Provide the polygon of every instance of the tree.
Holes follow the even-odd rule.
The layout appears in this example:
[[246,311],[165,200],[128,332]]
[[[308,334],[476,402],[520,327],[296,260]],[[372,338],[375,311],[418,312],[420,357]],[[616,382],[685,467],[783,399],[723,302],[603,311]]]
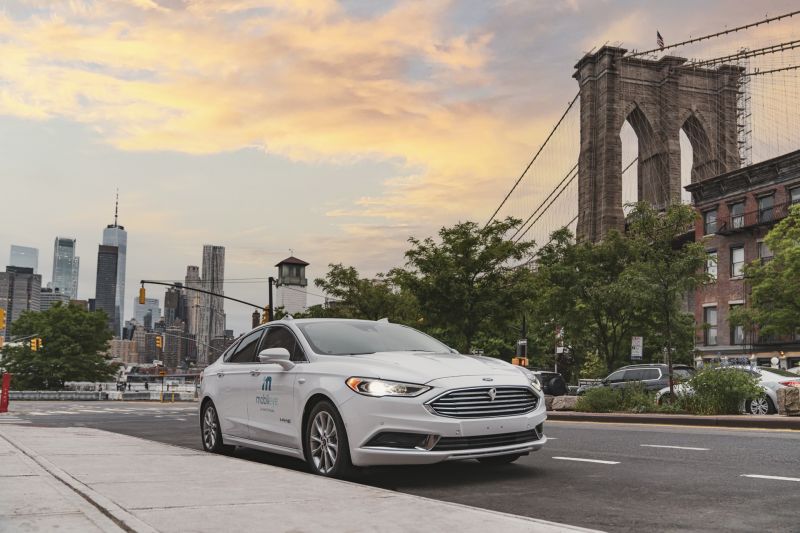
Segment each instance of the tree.
[[643,308],[640,302],[640,295],[625,278],[626,271],[637,258],[630,239],[613,230],[599,243],[576,242],[571,232],[564,228],[552,234],[550,242],[537,252],[535,281],[536,295],[532,302],[532,323],[539,325],[537,336],[553,354],[556,329],[562,330],[564,345],[570,349],[572,366],[569,373],[576,374],[586,353],[596,353],[608,372],[625,362],[628,356],[631,336],[641,330]]
[[758,328],[760,335],[793,335],[800,330],[800,206],[794,206],[786,217],[767,234],[765,241],[768,247],[773,253],[772,259],[764,263],[754,262],[745,267],[745,276],[751,286],[750,306],[746,308],[738,308],[733,312],[730,320],[732,324],[745,326],[752,330]]
[[412,295],[398,287],[392,280],[380,274],[374,279],[362,278],[353,266],[346,267],[341,264],[330,264],[328,273],[323,278],[315,279],[315,284],[335,301],[325,309],[309,309],[309,316],[332,316],[373,320],[387,318],[393,322],[411,324],[417,321],[419,314],[416,303]]
[[410,238],[411,247],[406,253],[406,267],[393,269],[388,277],[413,295],[420,306],[425,328],[463,352],[471,350],[479,337],[483,340],[504,338],[513,324],[520,322],[525,303],[532,293],[532,271],[525,266],[532,258],[533,242],[515,242],[507,237],[509,232],[521,227],[521,221],[513,218],[493,221],[482,228],[476,222],[464,222],[439,230],[440,240]]
[[671,205],[664,213],[660,213],[647,202],[638,202],[628,216],[628,235],[637,258],[626,272],[625,279],[640,295],[649,311],[649,328],[666,352],[670,378],[670,397],[674,397],[672,389],[672,366],[675,348],[688,351],[693,344],[694,330],[691,314],[681,311],[681,301],[689,291],[707,280],[707,274],[702,270],[707,255],[701,242],[680,243],[679,238],[689,232],[697,218],[697,214],[691,206],[679,204]]
[[15,336],[25,337],[35,335],[43,340],[43,347],[36,351],[31,350],[29,345],[4,348],[2,363],[6,371],[14,374],[13,384],[16,389],[55,390],[62,389],[66,381],[104,381],[114,378],[117,368],[105,354],[112,335],[108,328],[106,315],[102,312],[91,312],[74,305],[63,305],[59,302],[45,312],[24,312],[13,324],[12,331]]

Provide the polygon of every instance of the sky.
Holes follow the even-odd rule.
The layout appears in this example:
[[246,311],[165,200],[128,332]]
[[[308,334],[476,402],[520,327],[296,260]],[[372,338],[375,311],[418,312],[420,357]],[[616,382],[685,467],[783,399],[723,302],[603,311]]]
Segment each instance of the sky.
[[[119,221],[128,231],[126,318],[130,317],[139,279],[182,280],[187,264],[200,265],[203,244],[226,246],[226,279],[275,276],[274,264],[292,254],[309,262],[309,304],[322,300],[311,279],[324,275],[330,262],[353,265],[367,278],[402,264],[408,236],[431,237],[441,227],[465,220],[485,221],[577,91],[572,66],[586,52],[607,43],[638,49],[654,48],[657,29],[669,43],[796,9],[796,2],[567,0],[376,2],[365,0],[3,0],[0,7],[0,259],[6,260],[11,243],[39,248],[43,285],[51,280],[53,240],[57,235],[75,237],[81,261],[79,298],[94,297],[97,248],[105,226],[113,222],[115,192],[119,191]],[[229,283],[225,294],[247,300],[266,301],[266,283]],[[237,333],[249,327],[251,309],[227,302],[228,323]],[[750,36],[765,41],[785,35],[787,25],[772,24]],[[150,287],[147,296],[163,299],[163,291]]]

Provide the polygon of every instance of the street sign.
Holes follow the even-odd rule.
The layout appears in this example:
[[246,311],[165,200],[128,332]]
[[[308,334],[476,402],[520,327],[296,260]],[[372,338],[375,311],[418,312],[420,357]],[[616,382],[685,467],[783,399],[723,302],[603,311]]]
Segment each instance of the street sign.
[[633,336],[631,344],[631,360],[641,360],[643,355],[643,337],[639,336]]

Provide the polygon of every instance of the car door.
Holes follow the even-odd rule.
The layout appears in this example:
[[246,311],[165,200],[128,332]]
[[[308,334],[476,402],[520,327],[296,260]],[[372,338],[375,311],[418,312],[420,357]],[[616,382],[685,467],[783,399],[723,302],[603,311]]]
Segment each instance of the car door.
[[607,386],[614,388],[618,388],[624,385],[623,377],[624,379],[625,370],[618,370],[609,375],[604,381]]
[[248,412],[251,438],[257,441],[279,446],[296,449],[300,449],[301,420],[295,419],[295,400],[294,389],[297,376],[302,372],[305,355],[293,332],[287,326],[271,325],[267,329],[258,351],[270,348],[284,348],[289,351],[291,360],[297,364],[293,369],[285,370],[275,363],[262,363],[257,365],[253,385],[256,391],[255,397],[248,405]]
[[222,364],[216,378],[220,381],[219,389],[220,393],[217,403],[222,433],[236,437],[245,438],[250,438],[247,407],[250,396],[249,392],[250,384],[253,378],[252,373],[255,369],[256,350],[264,328],[248,333],[238,344],[231,354],[230,358]]

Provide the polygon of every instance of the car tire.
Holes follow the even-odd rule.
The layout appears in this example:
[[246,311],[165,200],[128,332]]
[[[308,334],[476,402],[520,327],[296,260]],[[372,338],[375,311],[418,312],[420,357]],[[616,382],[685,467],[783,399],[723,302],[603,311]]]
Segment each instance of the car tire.
[[344,424],[336,408],[328,401],[321,401],[312,408],[307,419],[304,434],[304,454],[308,465],[312,473],[328,477],[343,478],[350,476],[354,471],[350,456],[349,443]]
[[224,444],[222,437],[220,424],[217,412],[214,403],[209,401],[204,404],[201,415],[201,438],[204,450],[208,452],[229,455],[234,451],[235,446]]
[[556,396],[561,396],[566,395],[568,390],[565,382],[562,378],[556,377],[552,377],[548,382],[548,388],[551,395]]
[[523,454],[508,454],[510,455],[489,456],[491,457],[478,458],[478,461],[483,464],[490,465],[497,465],[508,464],[513,462],[520,458]]
[[659,397],[657,404],[660,406],[666,405],[670,403],[671,403],[671,396],[669,393],[665,393]]
[[745,403],[745,410],[747,414],[756,415],[775,414],[776,409],[768,395],[764,395],[756,399],[748,399]]

